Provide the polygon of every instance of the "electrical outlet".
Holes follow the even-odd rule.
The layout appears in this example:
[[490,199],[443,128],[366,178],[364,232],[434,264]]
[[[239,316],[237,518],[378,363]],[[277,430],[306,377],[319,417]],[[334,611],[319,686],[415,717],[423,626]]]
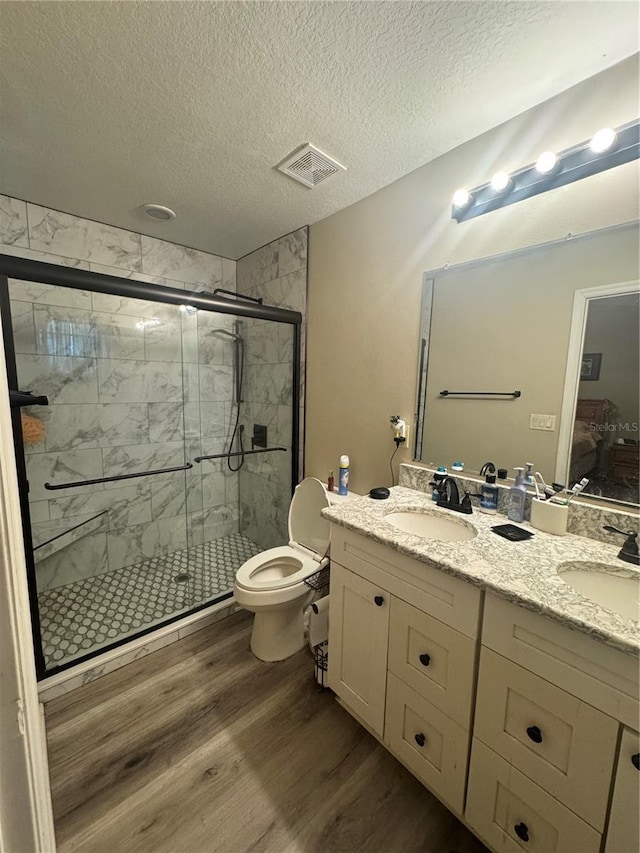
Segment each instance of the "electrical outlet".
[[556,427],[556,415],[538,414],[530,414],[530,429],[534,430],[549,431],[555,431]]
[[409,426],[407,422],[402,419],[399,415],[392,415],[390,419],[390,424],[391,428],[394,433],[394,438],[399,438],[403,439],[401,443],[403,447],[408,447],[409,443]]

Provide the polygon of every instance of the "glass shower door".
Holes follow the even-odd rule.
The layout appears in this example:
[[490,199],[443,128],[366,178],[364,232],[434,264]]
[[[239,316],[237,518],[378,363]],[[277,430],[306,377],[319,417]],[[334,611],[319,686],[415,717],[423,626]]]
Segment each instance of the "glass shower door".
[[231,599],[236,570],[254,553],[287,542],[286,517],[297,468],[295,433],[298,367],[298,315],[273,307],[238,308],[238,315],[225,311],[236,306],[208,294],[199,296],[175,290],[59,268],[21,261],[25,276],[42,274],[56,284],[0,279],[0,303],[9,385],[14,393],[13,420],[38,675],[45,676],[205,606]]
[[246,422],[241,409],[246,377],[246,321],[229,314],[200,309],[184,308],[182,318],[186,404],[186,442],[189,458],[195,462],[194,469],[188,472],[188,504],[187,523],[188,557],[195,605],[231,597],[236,573],[240,565],[260,550],[257,545],[239,532],[239,472],[243,463],[242,450],[247,448]]
[[16,359],[13,387],[47,397],[49,405],[14,409],[28,487],[28,512],[34,560],[34,580],[44,661],[48,670],[134,634],[191,605],[189,589],[178,591],[161,566],[169,554],[187,549],[187,476],[192,466],[186,449],[181,322],[180,307],[33,282],[10,281],[3,305],[5,314],[10,310],[13,341],[6,342]]

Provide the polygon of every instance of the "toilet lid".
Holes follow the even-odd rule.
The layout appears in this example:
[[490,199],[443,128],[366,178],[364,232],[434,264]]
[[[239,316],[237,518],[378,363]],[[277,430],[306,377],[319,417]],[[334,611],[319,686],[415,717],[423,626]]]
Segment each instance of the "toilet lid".
[[322,483],[316,478],[305,478],[296,488],[289,508],[288,525],[290,542],[299,544],[313,551],[321,558],[325,556],[329,548],[330,532],[330,522],[321,516],[321,510],[330,506],[328,495]]

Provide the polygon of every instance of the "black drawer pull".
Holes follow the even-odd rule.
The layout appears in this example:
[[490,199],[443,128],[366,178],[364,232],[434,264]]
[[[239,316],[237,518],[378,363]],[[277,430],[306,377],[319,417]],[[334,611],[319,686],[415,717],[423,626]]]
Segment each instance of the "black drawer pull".
[[430,662],[430,657],[428,654],[424,653],[419,656],[419,659],[422,665],[426,667],[429,666]]
[[426,741],[426,737],[423,733],[419,733],[415,735],[415,740],[419,747],[424,747]]
[[526,824],[521,822],[514,826],[514,830],[517,836],[523,841],[528,842],[529,838],[529,832],[528,828]]
[[635,753],[637,754],[632,755],[631,760],[632,763],[636,769],[636,770],[640,770],[640,753]]
[[534,742],[538,744],[542,742],[543,738],[542,733],[539,727],[534,725],[527,728],[526,731],[529,738]]
[[374,601],[377,606],[382,606],[384,602],[384,600],[383,596],[378,595],[374,597]]

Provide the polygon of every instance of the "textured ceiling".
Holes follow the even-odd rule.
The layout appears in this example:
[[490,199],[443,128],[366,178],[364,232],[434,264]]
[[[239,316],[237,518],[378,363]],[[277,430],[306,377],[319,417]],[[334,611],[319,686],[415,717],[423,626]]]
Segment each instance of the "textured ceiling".
[[[11,2],[0,2],[0,80],[2,103],[0,130],[0,192],[90,218],[234,258],[304,224],[310,224],[366,196],[452,148],[632,54],[638,49],[638,5],[630,2],[204,2]],[[309,191],[272,168],[293,148],[309,140],[347,166],[349,170]],[[148,200],[172,206],[179,215],[173,223],[156,224],[142,217],[136,208]]]

